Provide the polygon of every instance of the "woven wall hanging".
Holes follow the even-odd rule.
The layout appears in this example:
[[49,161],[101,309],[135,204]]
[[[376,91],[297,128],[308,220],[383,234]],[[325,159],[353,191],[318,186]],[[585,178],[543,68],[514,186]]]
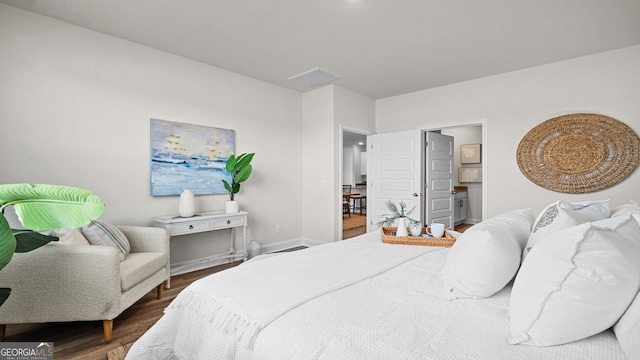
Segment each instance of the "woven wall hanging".
[[532,182],[542,187],[553,191],[565,193],[590,193],[607,188],[625,179],[639,164],[640,140],[633,130],[623,123],[610,117],[596,114],[569,114],[548,120],[531,129],[522,139],[517,149],[517,163],[522,173]]

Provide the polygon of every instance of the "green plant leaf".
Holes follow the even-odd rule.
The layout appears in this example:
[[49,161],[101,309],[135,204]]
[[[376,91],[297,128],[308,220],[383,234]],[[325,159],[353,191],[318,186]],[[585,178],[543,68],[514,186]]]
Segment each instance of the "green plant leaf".
[[241,155],[237,158],[236,171],[239,171],[246,167],[252,160],[255,154],[251,153],[247,154],[246,153]]
[[222,179],[223,184],[225,188],[228,192],[231,192],[232,190],[231,186],[226,180]]
[[249,177],[252,171],[252,167],[249,163],[249,165],[243,168],[234,176],[234,180],[236,183],[240,183],[246,181]]
[[235,156],[233,155],[231,155],[227,161],[226,166],[226,171],[232,174],[235,172],[236,162],[237,161]]
[[41,233],[29,230],[24,230],[20,229],[18,230],[14,229],[12,231],[15,237],[17,244],[15,250],[16,253],[22,253],[31,251],[36,249],[52,241],[57,241],[58,237],[41,234]]
[[9,288],[0,288],[0,306],[7,300],[11,292],[11,289]]
[[1,184],[0,189],[0,208],[3,212],[5,207],[12,205],[22,225],[27,228],[38,231],[59,228],[76,228],[81,227],[96,219],[103,213],[105,205],[99,197],[84,189],[66,186],[41,184],[32,185],[28,184]]
[[6,219],[2,213],[0,213],[0,270],[6,266],[10,261],[16,248],[16,240]]
[[395,226],[398,218],[404,218],[408,219],[412,223],[419,223],[419,221],[409,217],[414,211],[416,207],[415,206],[410,210],[406,212],[407,205],[404,201],[400,201],[397,205],[393,200],[386,200],[385,204],[387,208],[392,214],[384,214],[379,217],[383,218],[376,224],[378,227],[383,226]]

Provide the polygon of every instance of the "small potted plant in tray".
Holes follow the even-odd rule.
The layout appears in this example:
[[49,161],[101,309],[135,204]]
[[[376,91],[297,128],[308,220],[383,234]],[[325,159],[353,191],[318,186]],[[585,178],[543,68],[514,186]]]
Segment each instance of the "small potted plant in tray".
[[393,200],[389,200],[384,203],[391,214],[380,215],[383,219],[376,224],[379,226],[397,226],[396,236],[408,236],[407,221],[412,230],[412,235],[419,236],[422,230],[421,222],[410,217],[410,216],[415,210],[415,206],[411,209],[407,211],[407,205],[404,201],[400,201],[397,205]]

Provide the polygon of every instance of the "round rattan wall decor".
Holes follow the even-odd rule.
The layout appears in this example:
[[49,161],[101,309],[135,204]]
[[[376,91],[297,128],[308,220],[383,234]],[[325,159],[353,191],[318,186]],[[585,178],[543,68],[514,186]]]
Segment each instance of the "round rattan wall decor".
[[596,114],[577,113],[553,118],[542,123],[530,130],[522,139],[517,150],[517,163],[522,173],[532,182],[544,188],[561,193],[589,193],[607,188],[625,179],[639,164],[640,140],[633,130],[625,124],[613,118]]

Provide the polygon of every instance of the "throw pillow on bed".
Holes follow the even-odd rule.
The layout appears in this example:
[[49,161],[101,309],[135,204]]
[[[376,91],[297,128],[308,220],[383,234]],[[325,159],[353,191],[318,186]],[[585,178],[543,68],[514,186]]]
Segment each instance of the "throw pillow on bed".
[[618,206],[611,211],[611,217],[627,215],[632,215],[640,224],[640,207],[638,203],[634,201],[630,201],[629,203]]
[[81,230],[91,245],[104,245],[113,247],[119,251],[120,261],[123,261],[130,251],[130,244],[127,238],[121,230],[114,225],[108,222],[100,220],[95,220],[88,225],[83,227]]
[[475,225],[460,235],[450,250],[443,268],[443,281],[447,299],[452,300],[460,298],[484,298],[489,297],[503,288],[514,276],[519,268],[522,251],[528,237],[534,217],[530,209],[522,209],[501,214]]
[[640,293],[638,293],[635,298],[635,299],[620,319],[613,328],[613,329],[620,344],[628,359],[640,359]]
[[542,240],[533,248],[520,268],[513,285],[509,309],[511,334],[508,343],[538,346],[558,345],[589,337],[613,326],[623,314],[640,289],[640,225],[628,215],[578,225],[557,232]]
[[528,241],[522,255],[523,262],[531,248],[541,240],[558,231],[566,228],[587,222],[601,220],[609,217],[611,213],[610,209],[609,200],[600,200],[596,201],[591,201],[568,203],[561,201],[557,201],[549,205],[542,210],[534,222]]

